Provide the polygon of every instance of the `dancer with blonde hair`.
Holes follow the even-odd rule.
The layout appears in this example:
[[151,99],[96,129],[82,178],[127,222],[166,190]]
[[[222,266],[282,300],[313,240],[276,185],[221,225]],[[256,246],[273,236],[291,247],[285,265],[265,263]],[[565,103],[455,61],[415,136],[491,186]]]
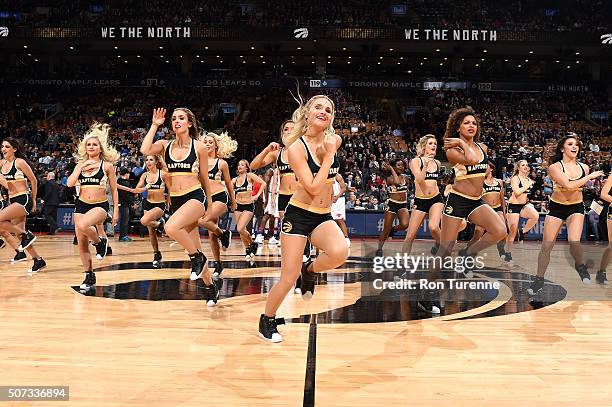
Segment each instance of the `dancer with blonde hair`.
[[[342,143],[341,137],[335,134],[333,127],[335,108],[333,101],[323,94],[311,97],[305,105],[300,97],[298,109],[293,113],[294,128],[283,140],[287,150],[289,163],[299,181],[299,186],[288,203],[281,228],[281,276],[279,282],[269,292],[264,314],[260,315],[259,332],[261,337],[270,342],[281,342],[282,338],[277,329],[276,312],[287,294],[291,291],[301,268],[301,292],[304,299],[312,298],[315,287],[315,273],[333,269],[344,263],[348,256],[348,246],[340,228],[331,216],[333,183],[336,175],[339,171],[339,161],[335,153]],[[316,259],[302,264],[302,254],[308,238],[321,252]]]
[[80,289],[88,290],[96,284],[96,277],[93,271],[92,260],[89,250],[89,241],[93,242],[98,258],[102,259],[107,254],[108,240],[105,236],[100,236],[96,225],[101,225],[106,218],[109,207],[106,191],[107,182],[110,187],[113,199],[114,210],[112,220],[112,226],[116,225],[118,217],[118,197],[116,176],[114,164],[119,160],[119,154],[108,142],[110,126],[106,124],[95,123],[85,135],[79,144],[75,156],[79,160],[67,182],[67,187],[79,186],[79,195],[75,206],[74,221],[79,253],[86,275]]
[[218,276],[222,273],[223,269],[222,263],[220,257],[220,250],[219,241],[226,250],[231,242],[231,230],[222,230],[218,225],[219,220],[229,209],[236,210],[236,203],[228,165],[224,158],[230,158],[237,149],[237,142],[229,137],[226,131],[218,135],[214,133],[210,132],[201,138],[208,155],[208,177],[210,185],[212,201],[212,205],[206,207],[206,218],[200,218],[198,225],[205,228],[209,231],[209,236],[215,264],[213,274],[213,276]]

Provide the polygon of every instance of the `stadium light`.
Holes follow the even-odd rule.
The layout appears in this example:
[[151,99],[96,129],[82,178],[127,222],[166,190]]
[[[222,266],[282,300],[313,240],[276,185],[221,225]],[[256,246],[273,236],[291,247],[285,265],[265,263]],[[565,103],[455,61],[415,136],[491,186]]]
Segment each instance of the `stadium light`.
[[118,50],[118,47],[116,46],[113,48],[116,50]]
[[438,48],[437,47],[436,52],[440,52],[440,49]]
[[580,55],[580,52],[575,52],[575,55]]
[[394,49],[393,48],[389,48],[389,51],[394,51]]
[[410,74],[412,73],[412,70],[410,70],[406,71]]
[[301,47],[297,47],[297,50],[301,50],[302,48]]
[[207,50],[210,48],[207,46],[204,47],[206,51]]
[[162,50],[163,50],[163,46],[159,46],[159,49]]
[[343,47],[342,50],[345,51],[348,49],[345,47]]
[[26,49],[29,47],[26,45],[24,45],[23,48]]
[[70,46],[69,48],[70,50],[74,50],[74,46]]
[[487,53],[488,52],[485,48],[483,51],[483,53]]
[[533,54],[533,51],[531,50],[530,49],[529,54]]
[[255,50],[255,47],[253,46],[249,47],[252,49],[250,50]]

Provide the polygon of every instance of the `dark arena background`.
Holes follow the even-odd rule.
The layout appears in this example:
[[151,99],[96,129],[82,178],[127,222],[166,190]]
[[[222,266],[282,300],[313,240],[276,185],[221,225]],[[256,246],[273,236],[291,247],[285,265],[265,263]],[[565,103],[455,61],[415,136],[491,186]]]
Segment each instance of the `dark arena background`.
[[[374,406],[519,406],[609,406],[612,351],[612,293],[605,272],[611,258],[612,72],[612,2],[604,0],[350,1],[185,0],[180,2],[138,1],[49,0],[45,1],[0,1],[0,118],[2,207],[0,222],[0,405],[40,405],[52,400],[68,406]],[[213,218],[198,218],[202,256],[178,234],[177,220],[205,212],[196,199],[176,204],[188,179],[225,189],[239,185],[246,176],[249,189],[236,200],[255,205],[232,210],[233,195]],[[301,141],[261,167],[252,162],[263,150],[276,154],[284,121],[314,95],[321,95],[309,109]],[[307,179],[327,162],[331,136],[312,136],[332,112],[322,112],[333,101],[333,129],[342,139],[327,177],[343,180],[311,190]],[[215,151],[208,153],[209,178],[204,168],[173,172],[195,154],[202,164],[208,141],[226,132],[238,145],[215,174]],[[499,217],[487,206],[466,209],[467,224],[456,214],[480,199],[487,162],[498,189],[493,198],[503,201]],[[183,109],[191,109],[203,140],[181,144],[175,120]],[[285,189],[285,169],[300,174],[283,221],[275,193]],[[304,244],[300,221],[316,217],[301,272],[294,243]],[[270,290],[300,276],[296,289],[291,288],[272,319]],[[118,151],[117,159],[97,162],[84,138]],[[144,162],[152,140],[158,145],[174,141],[158,151],[163,177]],[[451,113],[467,106],[475,111],[444,138]],[[424,185],[433,186],[440,203],[422,211]],[[446,253],[450,224],[463,227],[450,254]],[[480,138],[468,137],[467,118],[474,118]],[[93,123],[109,124],[107,140],[101,127],[89,138]],[[420,138],[430,133],[434,148],[418,146]],[[253,219],[237,228],[236,217],[252,213]],[[251,164],[251,176],[240,173],[241,159]],[[154,184],[165,184],[167,203]],[[438,271],[434,260],[449,260]],[[122,188],[114,199],[115,178]],[[98,192],[103,199],[86,200]],[[167,111],[156,118],[157,107]]]

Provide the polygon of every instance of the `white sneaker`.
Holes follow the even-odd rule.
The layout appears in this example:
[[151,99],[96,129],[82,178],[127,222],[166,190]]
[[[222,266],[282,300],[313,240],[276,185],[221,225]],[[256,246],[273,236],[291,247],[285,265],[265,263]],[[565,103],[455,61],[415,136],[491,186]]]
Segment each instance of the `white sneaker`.
[[264,236],[262,234],[258,234],[255,238],[255,242],[259,244],[262,244],[264,241]]
[[277,245],[281,242],[273,236],[269,239],[268,244],[273,245]]

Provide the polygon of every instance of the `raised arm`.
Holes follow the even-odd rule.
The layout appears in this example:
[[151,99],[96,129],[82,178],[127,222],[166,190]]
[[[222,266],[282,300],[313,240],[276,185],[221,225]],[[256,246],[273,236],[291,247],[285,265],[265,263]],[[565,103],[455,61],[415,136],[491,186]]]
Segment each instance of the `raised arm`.
[[323,190],[329,171],[333,162],[334,155],[341,143],[339,135],[334,137],[326,137],[324,143],[325,155],[319,171],[315,177],[308,168],[306,151],[300,143],[296,142],[289,147],[288,152],[290,165],[301,185],[309,195],[316,196]]
[[[448,159],[451,164],[474,165],[480,162],[480,158],[478,157],[478,153],[469,148],[469,147],[465,141],[459,138],[448,138],[444,140],[444,147]],[[485,153],[485,155],[487,150],[483,149]]]
[[144,155],[158,155],[162,153],[167,141],[163,140],[160,140],[154,143],[153,141],[159,127],[164,123],[165,119],[166,109],[162,108],[158,108],[153,111],[152,123],[150,128],[143,140],[140,148],[140,152]]
[[586,176],[578,180],[570,181],[566,173],[563,172],[559,165],[554,164],[549,166],[548,172],[552,180],[558,184],[562,187],[566,189],[571,189],[580,188],[590,180],[605,174],[601,171],[596,171],[592,173],[589,173],[589,167],[584,164]]
[[270,164],[276,160],[280,151],[280,147],[279,143],[272,142],[253,159],[250,165],[251,170],[256,170],[260,168],[264,167]]
[[518,176],[513,176],[510,180],[512,191],[513,196],[517,197],[517,198],[522,194],[526,192],[533,183],[532,179],[528,179],[527,184],[522,186],[524,187],[519,188],[519,181]]

